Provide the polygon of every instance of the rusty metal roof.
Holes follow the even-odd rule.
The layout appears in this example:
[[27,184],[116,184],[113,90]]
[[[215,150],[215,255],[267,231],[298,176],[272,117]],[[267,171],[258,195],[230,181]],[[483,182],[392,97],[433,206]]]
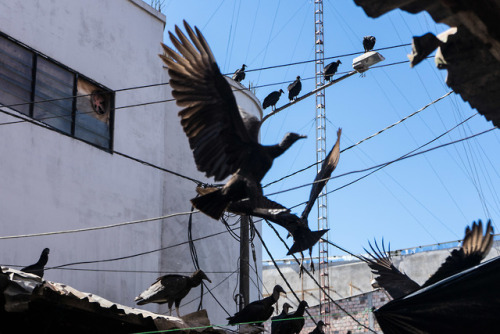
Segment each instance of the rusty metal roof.
[[[101,332],[101,330],[127,332],[136,331],[149,331],[177,329],[184,333],[189,332],[188,328],[210,325],[205,310],[187,316],[182,319],[175,317],[167,316],[115,303],[92,293],[82,292],[64,284],[44,280],[37,276],[6,267],[1,267],[0,276],[0,301],[3,305],[1,312],[6,312],[12,323],[2,322],[2,329],[11,326],[20,327],[20,319],[26,320],[33,323],[47,317],[62,318],[55,313],[64,313],[64,318],[78,319],[77,323],[73,320],[72,325],[66,325],[66,330],[74,330],[72,326],[76,328],[75,332],[92,330],[94,332]],[[196,331],[217,331],[211,328],[204,328]],[[58,332],[58,327],[55,331],[52,327],[49,332]],[[51,318],[47,323],[55,322]],[[91,328],[93,323],[96,328]]]
[[448,38],[447,42],[440,45],[438,52],[445,61],[445,67],[448,71],[446,83],[467,102],[496,126],[500,127],[500,75],[500,0],[471,1],[437,0],[354,0],[357,5],[362,7],[367,15],[374,18],[398,8],[413,14],[426,11],[431,15],[435,22],[442,23],[457,28],[457,32]]

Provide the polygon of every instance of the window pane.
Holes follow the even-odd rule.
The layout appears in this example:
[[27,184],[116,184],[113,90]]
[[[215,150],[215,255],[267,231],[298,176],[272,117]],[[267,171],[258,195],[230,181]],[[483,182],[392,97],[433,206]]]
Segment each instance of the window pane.
[[105,148],[110,148],[110,118],[112,106],[112,94],[102,89],[83,79],[79,79],[77,86],[77,105],[75,125],[75,137]]
[[[9,105],[30,102],[31,94],[32,71],[33,53],[1,36],[0,38],[0,104]],[[16,110],[24,114],[29,115],[29,104],[11,107]]]
[[73,100],[71,97],[73,94],[74,74],[38,56],[37,65],[35,91],[35,102],[39,101],[64,98],[56,101],[36,103],[34,107],[34,118],[42,121],[66,133],[71,133],[72,113],[72,106]]

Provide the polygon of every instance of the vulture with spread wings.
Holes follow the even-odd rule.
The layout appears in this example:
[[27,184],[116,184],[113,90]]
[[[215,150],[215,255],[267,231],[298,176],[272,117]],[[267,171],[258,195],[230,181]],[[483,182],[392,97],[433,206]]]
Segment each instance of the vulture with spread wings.
[[178,106],[183,108],[179,113],[184,131],[188,138],[198,170],[205,173],[207,177],[214,177],[215,181],[220,181],[232,176],[221,189],[212,189],[205,194],[191,200],[195,208],[218,220],[231,202],[246,198],[252,199],[261,195],[262,191],[260,182],[271,167],[273,160],[282,154],[297,140],[306,137],[293,133],[288,133],[279,145],[263,146],[258,141],[260,122],[257,118],[240,111],[230,86],[220,71],[208,44],[199,30],[195,27],[195,32],[184,20],[184,26],[190,39],[176,26],[175,33],[169,32],[170,39],[179,53],[162,43],[165,54],[160,56],[168,68],[172,93]]
[[375,249],[370,243],[370,247],[373,253],[367,251],[371,258],[362,257],[363,259],[377,276],[375,279],[378,285],[386,290],[394,299],[402,297],[421,288],[429,286],[443,279],[475,266],[481,262],[491,249],[493,241],[493,228],[490,221],[488,221],[485,234],[483,236],[483,227],[480,219],[478,223],[474,222],[472,228],[466,227],[465,234],[461,247],[452,251],[436,272],[421,286],[399,270],[393,265],[390,253],[385,251],[384,245],[382,245],[382,251],[375,242]]

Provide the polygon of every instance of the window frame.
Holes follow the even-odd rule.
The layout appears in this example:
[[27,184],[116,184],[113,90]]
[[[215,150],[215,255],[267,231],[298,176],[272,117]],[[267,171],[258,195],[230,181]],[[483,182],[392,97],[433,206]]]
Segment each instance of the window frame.
[[[115,96],[115,91],[95,81],[75,70],[23,43],[1,31],[0,32],[0,37],[14,43],[32,53],[30,96],[30,101],[25,103],[29,105],[29,114],[26,114],[15,107],[3,106],[0,103],[0,108],[8,108],[39,122],[44,124],[43,127],[83,142],[110,153],[113,153],[114,141]],[[64,131],[46,122],[42,119],[38,119],[34,117],[35,108],[35,104],[44,102],[36,101],[37,64],[40,57],[53,65],[57,66],[73,75],[73,83],[72,96],[68,96],[68,99],[71,99],[71,120],[70,133]],[[84,80],[97,87],[110,96],[109,114],[109,146],[105,147],[76,136],[76,130],[77,122],[76,118],[77,110],[77,99],[83,97],[78,94],[78,80]]]

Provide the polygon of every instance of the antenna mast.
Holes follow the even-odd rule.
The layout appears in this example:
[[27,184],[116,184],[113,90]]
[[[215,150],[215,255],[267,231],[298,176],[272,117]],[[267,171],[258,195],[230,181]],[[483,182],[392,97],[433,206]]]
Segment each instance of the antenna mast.
[[[323,13],[323,0],[315,0],[315,11],[314,15],[315,25],[315,85],[316,89],[324,84],[324,36]],[[326,157],[326,124],[325,101],[325,91],[321,90],[316,93],[316,156],[317,162],[323,161]],[[320,240],[319,245],[319,279],[322,289],[327,292],[330,290],[329,284],[328,261],[328,244]],[[325,186],[317,199],[318,211],[318,229],[329,229],[328,221],[327,198],[327,187]],[[328,314],[330,313],[330,301],[326,295],[320,290],[319,294],[320,296],[320,316],[325,323],[330,323]],[[321,169],[321,164],[317,164],[317,173]],[[325,237],[328,241],[328,231]]]

